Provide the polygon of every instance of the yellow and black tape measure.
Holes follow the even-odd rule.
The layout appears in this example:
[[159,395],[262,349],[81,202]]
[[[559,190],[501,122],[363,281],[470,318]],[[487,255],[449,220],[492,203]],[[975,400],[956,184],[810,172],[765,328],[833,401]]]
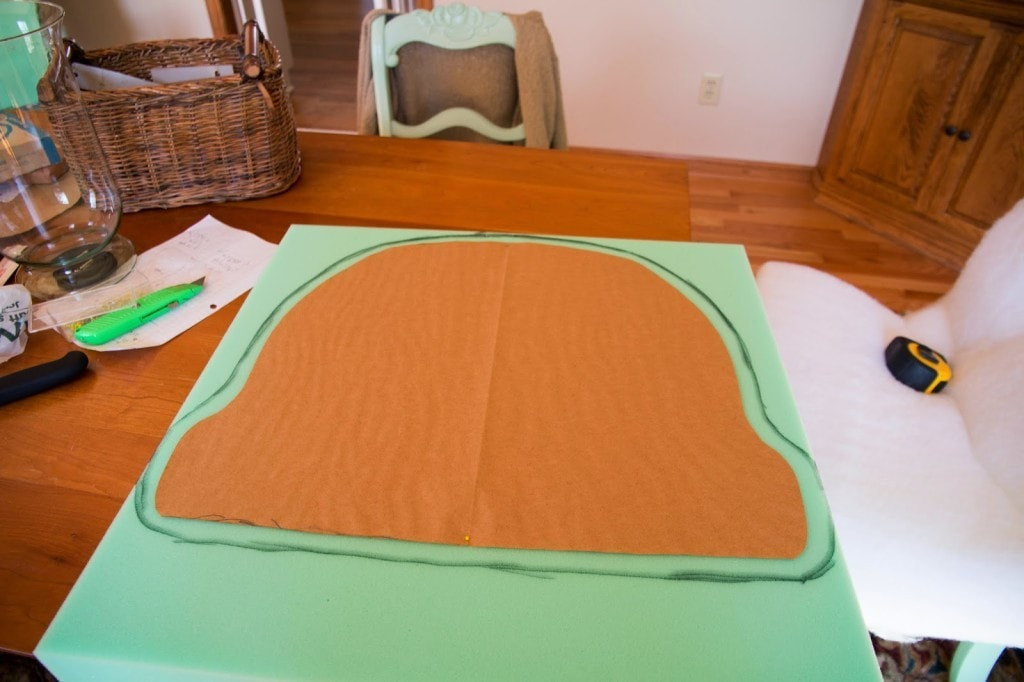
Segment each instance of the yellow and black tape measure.
[[942,355],[928,347],[899,335],[891,341],[885,351],[885,359],[887,367],[896,379],[913,389],[926,393],[939,393],[953,377],[951,367]]

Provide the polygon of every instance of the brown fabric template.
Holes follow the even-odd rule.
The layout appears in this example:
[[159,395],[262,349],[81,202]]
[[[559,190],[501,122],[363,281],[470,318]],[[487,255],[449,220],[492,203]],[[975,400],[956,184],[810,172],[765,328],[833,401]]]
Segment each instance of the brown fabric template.
[[243,389],[225,409],[197,424],[177,443],[156,490],[156,508],[164,516],[212,519],[307,531],[478,546],[729,557],[794,558],[804,550],[808,531],[796,476],[782,457],[760,440],[744,416],[733,365],[716,329],[686,297],[644,266],[611,255],[552,245],[467,242],[402,245],[375,254],[330,278],[299,301],[271,333]]

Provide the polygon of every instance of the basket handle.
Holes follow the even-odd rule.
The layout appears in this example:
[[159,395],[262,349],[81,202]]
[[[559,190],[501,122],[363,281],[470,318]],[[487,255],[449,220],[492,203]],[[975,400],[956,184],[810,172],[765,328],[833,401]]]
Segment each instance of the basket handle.
[[70,63],[84,63],[88,65],[89,61],[85,56],[85,51],[72,40],[66,38],[62,39],[62,51],[59,59],[51,62],[45,72],[36,85],[36,91],[40,102],[44,104],[55,104],[61,96],[61,90],[56,85],[63,59]]
[[243,81],[262,78],[263,66],[259,56],[259,51],[264,39],[263,34],[255,20],[248,20],[243,27],[243,46],[244,54],[242,62],[242,71]]
[[72,39],[63,38],[63,43],[64,55],[69,63],[91,64],[91,60],[86,55],[85,50],[81,47]]

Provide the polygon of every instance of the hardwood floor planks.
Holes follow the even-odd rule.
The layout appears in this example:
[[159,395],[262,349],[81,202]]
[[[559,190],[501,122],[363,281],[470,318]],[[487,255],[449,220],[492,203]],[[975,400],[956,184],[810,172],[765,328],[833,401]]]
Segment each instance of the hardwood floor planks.
[[372,6],[372,2],[365,0],[284,0],[284,8],[294,61],[290,74],[293,87],[292,101],[299,127],[335,130],[353,130],[356,118],[355,100],[357,64],[361,19]]
[[862,289],[899,313],[914,310],[940,297],[955,280],[957,272],[910,249],[899,245],[815,204],[810,181],[810,169],[770,164],[700,159],[690,159],[691,223],[693,240],[744,244],[754,268],[769,260],[796,262],[825,270]]

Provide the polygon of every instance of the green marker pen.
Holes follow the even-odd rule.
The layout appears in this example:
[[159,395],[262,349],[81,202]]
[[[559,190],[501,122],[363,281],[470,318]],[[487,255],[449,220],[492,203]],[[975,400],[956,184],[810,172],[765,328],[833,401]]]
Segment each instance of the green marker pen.
[[133,306],[102,315],[86,323],[75,332],[75,339],[84,344],[97,345],[109,342],[167,313],[200,293],[203,288],[205,277],[193,282],[167,287],[139,298]]

